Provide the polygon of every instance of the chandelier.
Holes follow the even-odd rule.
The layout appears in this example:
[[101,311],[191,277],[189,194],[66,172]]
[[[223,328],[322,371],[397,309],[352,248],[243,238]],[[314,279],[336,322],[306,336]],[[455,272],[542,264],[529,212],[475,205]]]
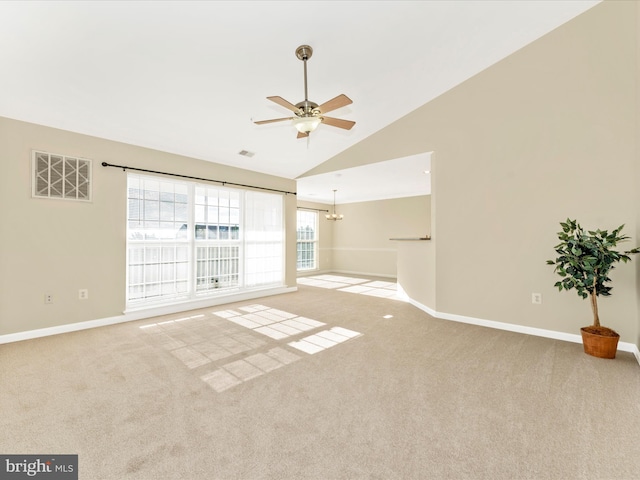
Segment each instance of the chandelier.
[[335,203],[335,193],[337,190],[333,189],[334,194],[333,209],[333,213],[331,214],[326,214],[325,217],[327,220],[331,220],[335,221],[337,220],[341,220],[345,217],[341,214],[336,214]]

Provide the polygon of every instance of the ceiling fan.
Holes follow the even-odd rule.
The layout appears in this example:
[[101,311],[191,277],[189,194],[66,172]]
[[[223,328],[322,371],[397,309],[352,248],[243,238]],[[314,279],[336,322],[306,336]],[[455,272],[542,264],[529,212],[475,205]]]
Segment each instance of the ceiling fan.
[[273,96],[266,98],[293,112],[295,116],[291,117],[272,119],[268,120],[254,121],[254,123],[259,125],[289,120],[292,120],[294,125],[298,131],[297,138],[302,138],[309,137],[309,133],[317,128],[320,123],[344,129],[349,130],[356,124],[352,121],[325,116],[326,113],[337,109],[352,103],[352,100],[344,94],[339,95],[332,99],[320,105],[308,100],[307,85],[307,62],[312,55],[313,51],[311,47],[307,45],[302,45],[297,48],[295,52],[298,59],[304,61],[304,88],[305,100],[294,105],[286,100],[279,96]]

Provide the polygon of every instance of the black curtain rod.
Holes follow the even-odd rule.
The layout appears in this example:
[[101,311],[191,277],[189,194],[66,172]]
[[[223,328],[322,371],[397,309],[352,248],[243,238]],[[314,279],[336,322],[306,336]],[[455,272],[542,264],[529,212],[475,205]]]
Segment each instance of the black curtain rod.
[[292,192],[281,190],[255,186],[236,183],[217,180],[172,173],[171,173],[139,168],[120,165],[110,164],[106,162],[102,162],[102,167],[111,167],[122,168],[123,171],[130,170],[143,172],[177,177],[196,180],[219,183],[223,185],[230,185],[274,192],[296,195],[296,192]]
[[329,210],[323,209],[319,209],[307,207],[297,207],[297,209],[308,210],[316,211],[321,212],[329,212]]

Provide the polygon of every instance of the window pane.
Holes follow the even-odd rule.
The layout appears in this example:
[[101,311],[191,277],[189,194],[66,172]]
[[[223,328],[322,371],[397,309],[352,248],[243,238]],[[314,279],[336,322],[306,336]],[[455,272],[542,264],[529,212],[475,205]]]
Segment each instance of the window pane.
[[128,215],[129,220],[139,220],[140,218],[140,203],[138,199],[136,198],[129,198],[128,209]]
[[205,207],[201,205],[195,205],[195,221],[199,223],[204,223],[206,218],[205,215]]
[[174,208],[174,202],[162,201],[160,204],[160,219],[165,221],[169,221],[169,220],[173,221],[175,219]]
[[176,203],[175,206],[175,220],[181,222],[186,222],[188,219],[188,205],[185,203]]
[[317,229],[318,213],[314,211],[297,210],[297,270],[309,270],[317,268],[316,260],[317,258]]
[[159,202],[154,200],[144,200],[144,218],[150,220],[159,220],[160,214]]
[[[216,295],[232,289],[239,290],[272,284],[282,284],[284,259],[283,204],[281,195],[220,187],[199,185],[182,180],[173,182],[135,174],[129,174],[127,215],[128,269],[127,301],[136,305],[166,303],[206,295]],[[241,241],[246,230],[250,239],[247,243]]]
[[283,272],[284,258],[283,254],[284,240],[282,213],[282,196],[252,191],[247,191],[245,195],[245,238],[246,250],[244,258],[245,262],[246,280],[247,285],[263,285],[283,281]]

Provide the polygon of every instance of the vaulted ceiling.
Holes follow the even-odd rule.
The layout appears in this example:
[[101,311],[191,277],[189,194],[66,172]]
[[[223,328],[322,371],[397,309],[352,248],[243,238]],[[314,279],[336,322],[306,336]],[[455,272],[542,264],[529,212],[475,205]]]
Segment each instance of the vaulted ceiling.
[[[298,177],[598,3],[600,0],[316,1],[215,1],[90,1],[0,2],[0,115],[8,117],[289,178]],[[288,121],[256,126],[252,120],[287,117],[292,113],[265,97],[280,96],[294,104],[304,100],[303,64],[295,55],[297,46],[307,44],[314,49],[308,64],[308,97],[318,105],[344,92],[354,103],[334,111],[329,115],[357,122],[350,131],[322,125],[306,139],[296,139],[296,130]],[[308,199],[331,201],[331,185],[302,179],[298,188],[318,191]],[[252,157],[239,154],[242,150],[254,153]]]

